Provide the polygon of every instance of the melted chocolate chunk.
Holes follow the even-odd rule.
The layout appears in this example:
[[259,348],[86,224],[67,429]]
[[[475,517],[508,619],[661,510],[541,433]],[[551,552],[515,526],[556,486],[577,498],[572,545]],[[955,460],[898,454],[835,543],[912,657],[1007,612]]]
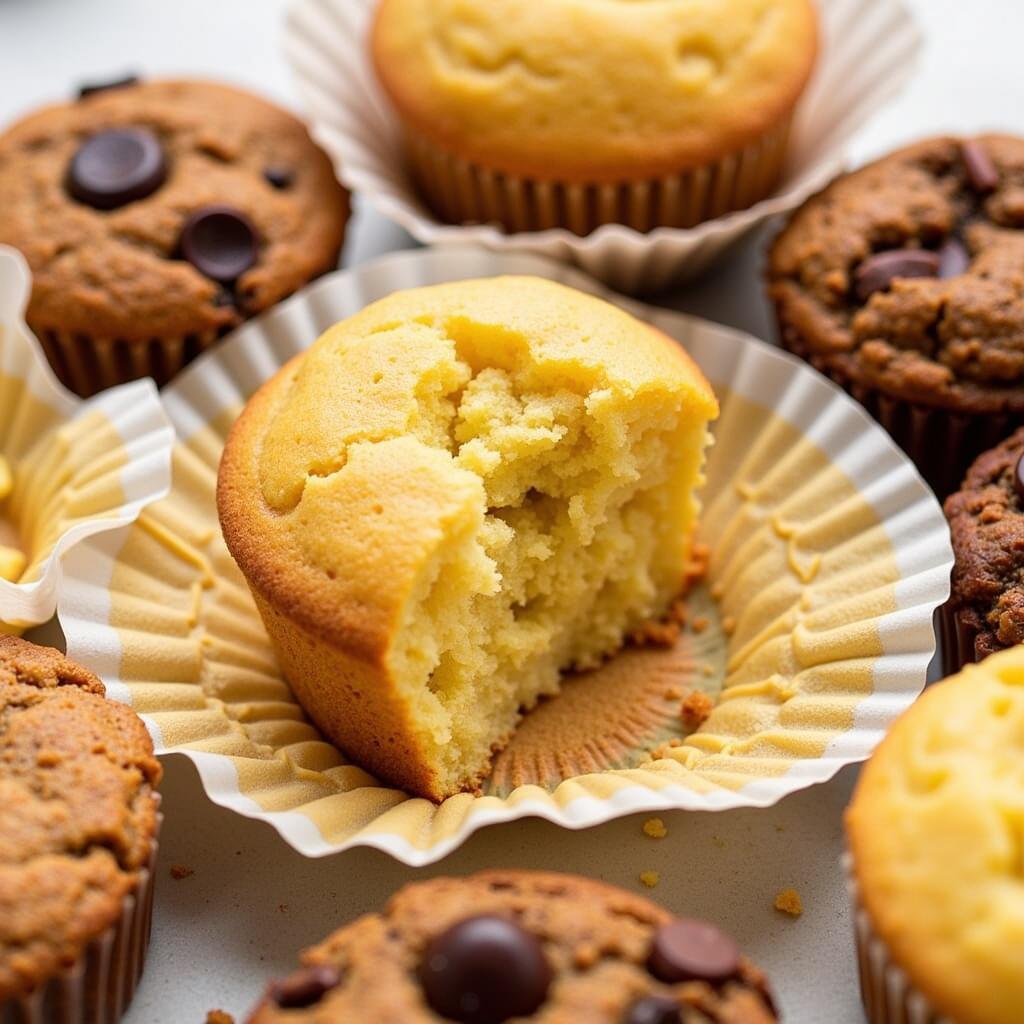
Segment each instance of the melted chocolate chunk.
[[338,968],[327,965],[318,965],[298,970],[287,978],[272,984],[269,993],[270,998],[282,1009],[297,1009],[311,1006],[319,1002],[326,993],[337,987],[343,978]]
[[902,249],[878,252],[868,257],[855,270],[855,290],[859,301],[866,302],[875,292],[888,290],[897,278],[933,277],[938,275],[940,267],[940,258],[937,253],[922,249]]
[[622,1024],[682,1024],[682,1018],[678,1002],[672,999],[661,996],[650,996],[639,999],[628,1007],[625,1015]]
[[156,191],[166,181],[167,171],[166,157],[160,142],[152,132],[141,128],[127,128],[102,131],[92,136],[81,145],[70,162],[66,176],[66,186],[70,195],[81,202],[100,210],[111,210],[146,197]]
[[79,86],[77,94],[79,100],[98,93],[129,87],[139,83],[140,77],[134,74],[129,74],[122,77],[102,82],[86,83]]
[[987,150],[981,143],[975,140],[966,140],[961,143],[961,154],[968,180],[975,191],[986,194],[996,190],[1000,182],[1000,175]]
[[230,284],[256,263],[258,248],[258,233],[252,222],[241,210],[225,205],[212,205],[199,209],[188,218],[182,230],[179,241],[179,250],[182,256],[204,275],[223,284]]
[[689,981],[703,981],[713,984],[721,984],[736,976],[740,968],[740,950],[729,936],[713,925],[691,919],[679,919],[658,929],[655,934],[648,962],[649,971],[660,980],[671,984]]

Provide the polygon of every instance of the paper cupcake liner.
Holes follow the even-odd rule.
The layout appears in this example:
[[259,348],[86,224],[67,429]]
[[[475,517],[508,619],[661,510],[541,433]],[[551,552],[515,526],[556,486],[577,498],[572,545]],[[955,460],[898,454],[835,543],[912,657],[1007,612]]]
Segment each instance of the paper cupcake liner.
[[874,930],[869,916],[860,899],[859,888],[854,875],[852,856],[846,853],[843,860],[843,868],[846,874],[848,891],[853,910],[855,935],[861,996],[868,1024],[956,1024],[951,1019],[937,1012],[922,993],[912,985],[907,975],[893,960],[887,946]]
[[[366,196],[378,210],[425,244],[473,243],[504,252],[528,253],[573,263],[622,292],[650,293],[698,276],[738,240],[770,217],[797,207],[843,169],[845,145],[857,130],[906,84],[913,71],[921,48],[921,37],[903,0],[833,0],[819,5],[824,40],[818,68],[798,108],[785,173],[772,195],[744,209],[689,227],[699,218],[690,210],[678,225],[644,230],[643,225],[673,222],[671,218],[637,218],[624,224],[605,224],[583,236],[568,227],[551,226],[539,215],[535,227],[508,233],[491,224],[448,224],[431,213],[408,172],[404,136],[368,60],[367,32],[375,0],[296,0],[290,11],[285,37],[286,53],[316,141],[331,155],[341,182]],[[639,208],[650,207],[651,197],[636,193]],[[489,211],[464,208],[479,220]],[[726,207],[714,203],[713,215]]]
[[573,184],[539,181],[495,172],[461,159],[421,136],[406,130],[406,147],[413,175],[432,210],[448,223],[495,223],[512,232],[532,232],[563,228],[583,237],[605,224],[621,224],[643,234],[659,226],[687,228],[736,210],[744,209],[769,196],[781,178],[792,121],[791,117],[755,143],[716,162],[678,174],[640,182],[611,184]]
[[0,1024],[118,1024],[131,1002],[142,975],[151,931],[156,861],[162,815],[158,814],[148,865],[140,871],[136,888],[125,897],[119,917],[110,927],[88,944],[73,965],[38,988],[29,996],[0,1002]]
[[[315,857],[356,845],[375,846],[412,865],[437,861],[483,825],[533,814],[575,829],[638,811],[677,808],[713,810],[772,804],[790,792],[829,778],[844,764],[867,757],[891,721],[920,693],[934,649],[933,610],[946,599],[952,558],[945,518],[911,465],[859,406],[797,360],[731,330],[666,311],[620,302],[684,344],[708,375],[723,405],[706,471],[704,537],[712,551],[706,584],[688,597],[689,625],[669,648],[629,648],[595,672],[567,679],[561,695],[528,714],[479,795],[459,794],[439,806],[381,785],[319,736],[298,707],[281,675],[248,589],[221,540],[214,502],[216,474],[225,436],[248,396],[329,325],[395,289],[480,276],[530,272],[602,294],[590,280],[549,261],[455,249],[404,253],[325,279],[230,338],[200,360],[163,394],[178,435],[174,490],[124,535],[99,539],[71,556],[59,613],[71,656],[103,676],[111,696],[128,701],[145,719],[161,753],[182,752],[195,761],[212,800],[271,823],[301,852]],[[697,729],[680,714],[680,699],[697,689],[717,700],[713,712]]]
[[23,319],[31,279],[24,259],[13,249],[0,246],[0,452],[13,470],[14,490],[0,507],[0,543],[18,545],[25,553],[27,566],[17,583],[0,578],[0,628],[24,627],[47,621],[55,611],[63,555],[88,537],[133,523],[143,506],[166,495],[170,485],[170,461],[174,435],[151,381],[119,387],[83,403],[58,385]]
[[910,457],[940,501],[958,489],[969,467],[979,455],[995,446],[1024,424],[1024,416],[1007,413],[961,413],[893,397],[854,379],[834,365],[814,355],[802,339],[789,329],[780,329],[779,336],[785,348],[809,362],[863,405]]
[[958,674],[966,665],[976,663],[975,642],[978,632],[977,628],[960,609],[956,609],[952,602],[948,602],[937,612],[937,622],[944,677]]

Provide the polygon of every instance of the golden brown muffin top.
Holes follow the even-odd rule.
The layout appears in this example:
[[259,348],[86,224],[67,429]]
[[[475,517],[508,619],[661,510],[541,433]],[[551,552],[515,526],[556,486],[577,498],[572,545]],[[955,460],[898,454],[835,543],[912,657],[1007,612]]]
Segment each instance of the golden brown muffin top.
[[85,946],[114,923],[150,854],[157,823],[156,787],[162,773],[144,724],[127,706],[105,699],[101,680],[55,651],[12,637],[0,636],[0,1000],[26,994],[78,958]]
[[[29,115],[0,135],[0,241],[22,250],[32,268],[34,288],[27,316],[34,331],[80,332],[90,337],[141,341],[222,332],[270,306],[336,264],[348,213],[347,194],[336,181],[330,162],[294,116],[260,98],[225,85],[187,81],[156,81],[96,93],[76,102],[51,106]],[[81,144],[108,129],[143,129],[158,139],[166,161],[166,180],[150,194],[112,209],[97,209],[69,194],[68,169]],[[186,220],[199,209],[226,203],[249,218],[258,236],[256,262],[229,287],[217,282],[182,257],[179,243]]]

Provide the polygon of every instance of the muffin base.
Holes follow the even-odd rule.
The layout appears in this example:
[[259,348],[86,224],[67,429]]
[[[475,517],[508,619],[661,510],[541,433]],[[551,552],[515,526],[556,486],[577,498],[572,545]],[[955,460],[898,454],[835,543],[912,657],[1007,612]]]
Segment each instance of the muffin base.
[[847,880],[847,887],[853,911],[861,997],[868,1024],[955,1024],[950,1019],[938,1013],[919,990],[914,987],[904,971],[893,961],[888,949],[874,929],[859,896],[859,889],[853,873],[852,858],[848,853],[842,861]]
[[496,172],[458,157],[407,128],[406,148],[413,176],[428,205],[443,220],[452,224],[495,223],[508,232],[529,232],[563,228],[583,237],[605,223],[621,224],[643,233],[658,227],[688,228],[736,210],[746,209],[772,194],[782,175],[792,123],[792,114],[756,142],[717,161],[661,178],[608,184],[543,181]]
[[937,625],[943,672],[945,676],[953,675],[961,671],[966,665],[976,663],[975,641],[978,631],[975,626],[968,622],[961,612],[953,607],[950,601],[937,611]]
[[159,847],[158,838],[163,816],[158,813],[151,853],[146,867],[141,870],[136,888],[124,898],[119,919],[90,943],[72,966],[36,989],[32,994],[0,1003],[0,1024],[118,1024],[130,1004],[142,975],[151,932],[156,859]]
[[910,458],[940,501],[959,488],[968,468],[978,455],[997,444],[1024,423],[1024,413],[962,413],[951,409],[926,405],[888,395],[853,378],[811,349],[796,331],[780,323],[779,338],[783,347],[806,361],[857,400],[884,428]]

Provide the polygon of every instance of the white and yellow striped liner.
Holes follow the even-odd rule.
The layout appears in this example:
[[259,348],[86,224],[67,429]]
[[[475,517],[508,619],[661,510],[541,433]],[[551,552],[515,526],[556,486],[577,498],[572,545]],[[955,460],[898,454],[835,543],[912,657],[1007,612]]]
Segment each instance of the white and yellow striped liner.
[[53,376],[37,342],[24,323],[24,312],[30,289],[30,276],[26,263],[17,251],[0,245],[0,457],[11,470],[12,489],[0,505],[0,545],[24,552],[24,567],[15,580],[0,578],[0,631],[17,631],[50,619],[56,608],[62,557],[76,544],[91,536],[131,524],[145,505],[164,496],[169,489],[171,451],[174,435],[151,381],[119,387],[85,403],[62,388]]
[[890,721],[920,693],[934,648],[931,614],[946,598],[952,557],[943,515],[910,463],[855,403],[803,364],[733,331],[665,311],[625,304],[683,343],[709,376],[723,404],[705,492],[704,534],[713,551],[708,582],[723,615],[736,623],[729,640],[718,634],[725,674],[717,707],[696,734],[636,767],[592,771],[548,788],[525,784],[504,796],[459,794],[438,806],[380,785],[321,739],[289,695],[244,582],[221,541],[213,491],[224,435],[249,394],[328,325],[395,289],[455,279],[510,273],[548,276],[591,291],[598,288],[575,272],[533,257],[499,256],[475,250],[405,253],[322,280],[204,356],[164,393],[178,436],[173,494],[144,514],[127,537],[93,541],[71,557],[60,616],[71,654],[102,674],[113,695],[131,702],[147,721],[162,752],[183,752],[195,761],[213,800],[272,823],[298,850],[313,857],[357,845],[373,845],[412,865],[436,861],[484,824],[535,814],[575,829],[636,811],[673,808],[716,809],[771,804],[794,790],[829,778],[844,764],[867,757]]

